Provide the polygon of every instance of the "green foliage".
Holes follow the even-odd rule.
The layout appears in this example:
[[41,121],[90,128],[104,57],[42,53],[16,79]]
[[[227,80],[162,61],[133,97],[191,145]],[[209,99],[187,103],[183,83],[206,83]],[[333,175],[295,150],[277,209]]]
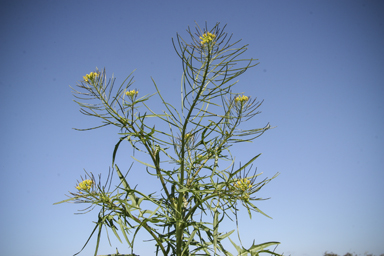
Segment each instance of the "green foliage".
[[325,251],[324,256],[338,256],[338,255],[332,252],[326,252]]
[[[196,27],[196,33],[188,29],[189,40],[185,40],[178,34],[173,43],[175,49],[182,62],[181,104],[180,109],[165,101],[155,81],[153,81],[157,94],[163,103],[164,111],[160,113],[155,112],[147,105],[147,101],[155,94],[139,97],[139,91],[129,89],[133,83],[132,73],[117,89],[114,89],[114,78],[107,79],[106,72],[97,70],[84,77],[74,94],[83,114],[101,119],[102,125],[84,130],[99,128],[108,125],[118,126],[121,136],[113,151],[111,173],[117,174],[121,183],[111,190],[111,178],[103,185],[91,173],[86,175],[86,180],[79,184],[77,192],[71,193],[70,198],[59,203],[71,201],[90,204],[90,210],[97,206],[101,207],[96,225],[85,246],[93,235],[97,233],[96,255],[98,249],[102,228],[112,231],[119,241],[124,240],[133,251],[136,236],[140,230],[145,230],[156,243],[156,255],[233,255],[223,247],[222,241],[230,236],[235,230],[224,232],[219,229],[220,224],[227,219],[237,218],[240,204],[247,209],[250,219],[254,211],[269,217],[256,206],[255,202],[262,199],[255,195],[261,188],[278,175],[258,181],[260,174],[252,169],[252,164],[261,154],[255,156],[243,165],[235,166],[235,160],[229,149],[235,143],[251,142],[272,127],[268,124],[264,127],[252,129],[240,129],[241,125],[259,113],[257,110],[261,104],[251,97],[232,91],[237,82],[236,78],[258,64],[255,59],[244,59],[240,57],[247,49],[247,45],[238,47],[239,40],[231,44],[231,37],[217,24],[210,30]],[[129,171],[124,175],[116,163],[116,155],[122,142],[128,142],[134,150],[148,155],[151,162],[146,162],[132,156],[134,160],[146,166],[148,174],[157,178],[161,186],[161,194],[146,194],[131,186],[127,177]],[[247,249],[231,241],[239,255],[277,254],[265,248],[280,244],[272,242],[254,245]],[[170,128],[166,131],[150,125],[149,118],[157,118],[156,124],[162,122]],[[144,113],[139,107],[145,107]]]

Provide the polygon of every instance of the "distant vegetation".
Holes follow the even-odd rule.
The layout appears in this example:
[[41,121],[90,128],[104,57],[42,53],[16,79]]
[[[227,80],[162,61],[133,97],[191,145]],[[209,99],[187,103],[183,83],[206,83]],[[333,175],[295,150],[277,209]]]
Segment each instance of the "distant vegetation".
[[[347,253],[343,255],[339,255],[332,252],[325,252],[323,256],[358,256],[357,254]],[[364,256],[374,256],[376,255],[370,254],[364,254]],[[384,256],[384,254],[380,254],[379,256]]]

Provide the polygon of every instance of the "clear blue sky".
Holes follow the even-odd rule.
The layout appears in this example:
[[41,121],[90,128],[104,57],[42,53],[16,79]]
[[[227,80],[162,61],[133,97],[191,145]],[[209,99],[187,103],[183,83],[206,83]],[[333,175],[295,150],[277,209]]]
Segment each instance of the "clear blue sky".
[[[259,171],[270,177],[280,171],[280,176],[263,188],[259,196],[272,198],[257,205],[274,219],[257,215],[249,222],[244,214],[240,224],[244,244],[280,241],[277,252],[298,256],[317,256],[329,250],[342,255],[349,252],[362,255],[367,252],[378,255],[384,252],[384,99],[384,1],[216,1],[4,1],[0,2],[1,146],[0,176],[1,186],[0,250],[2,255],[25,256],[70,256],[80,250],[92,230],[97,211],[87,215],[73,215],[82,206],[70,204],[51,205],[66,198],[64,194],[73,189],[83,170],[106,174],[111,161],[112,148],[118,140],[117,129],[110,128],[81,133],[71,128],[88,128],[98,122],[79,113],[68,85],[74,86],[86,73],[105,66],[109,75],[115,74],[118,85],[135,68],[135,86],[143,95],[155,92],[150,77],[154,78],[170,103],[179,104],[181,65],[170,41],[178,32],[186,36],[185,30],[195,22],[212,26],[217,22],[227,26],[226,31],[250,46],[245,57],[260,59],[260,65],[241,76],[237,89],[265,101],[261,108],[262,113],[250,123],[257,128],[269,122],[278,128],[270,130],[252,144],[242,145],[233,152],[239,161],[244,161],[259,153],[264,153],[256,162]],[[145,169],[137,163],[131,177],[144,189],[152,186],[145,181]],[[113,253],[118,246],[120,253],[128,253],[127,247],[114,241],[111,248],[104,239],[99,254]],[[142,256],[152,255],[153,246],[140,242],[134,252]],[[125,165],[132,163],[127,146],[118,156],[118,164]],[[93,255],[95,240],[79,255]]]

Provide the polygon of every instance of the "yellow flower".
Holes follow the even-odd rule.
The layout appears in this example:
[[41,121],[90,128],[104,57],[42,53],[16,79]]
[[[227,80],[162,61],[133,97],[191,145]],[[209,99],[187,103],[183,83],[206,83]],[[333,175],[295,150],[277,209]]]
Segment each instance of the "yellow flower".
[[239,96],[235,98],[235,102],[239,102],[242,103],[247,101],[250,99],[246,96],[242,95],[243,96]]
[[191,138],[192,134],[188,133],[186,134],[185,135],[185,140],[189,140],[187,139]]
[[99,76],[99,73],[95,72],[90,72],[92,73],[85,75],[87,76],[83,76],[84,81],[88,83],[89,83],[90,80],[91,82],[95,80],[94,79],[98,76]]
[[246,202],[249,201],[249,195],[250,194],[246,193],[240,198]]
[[111,201],[108,195],[106,194],[101,194],[100,197],[100,201],[107,204],[110,203],[111,203]]
[[125,94],[130,97],[132,98],[138,94],[138,91],[134,90],[130,90],[132,91],[127,91]]
[[209,32],[204,33],[202,36],[198,37],[202,40],[201,43],[203,46],[205,43],[209,43],[213,41],[216,37],[217,36]]
[[242,178],[244,179],[241,179],[234,183],[234,187],[237,188],[237,189],[243,191],[241,192],[247,191],[247,190],[252,188],[252,185],[250,180],[246,178]]
[[76,189],[81,190],[89,190],[94,182],[92,180],[86,179],[88,180],[82,180],[84,181],[80,182],[76,188]]
[[249,201],[250,195],[249,193],[253,191],[251,191],[252,186],[251,181],[247,178],[242,178],[233,183],[232,192],[233,193],[239,197],[237,198],[246,202]]

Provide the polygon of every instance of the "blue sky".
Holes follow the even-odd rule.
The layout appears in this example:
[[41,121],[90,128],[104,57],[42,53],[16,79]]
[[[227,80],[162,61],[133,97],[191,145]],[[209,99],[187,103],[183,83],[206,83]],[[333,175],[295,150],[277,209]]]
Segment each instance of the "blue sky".
[[[236,147],[233,152],[239,161],[245,161],[259,153],[264,153],[255,163],[266,178],[280,172],[280,176],[263,188],[259,196],[272,198],[257,205],[274,219],[255,214],[251,221],[241,217],[240,227],[244,244],[278,241],[282,244],[275,250],[285,255],[314,256],[330,251],[343,255],[348,252],[363,255],[368,252],[377,255],[384,253],[384,139],[383,135],[384,125],[384,1],[219,1],[1,1],[0,45],[1,131],[1,189],[0,249],[3,255],[25,256],[72,255],[80,250],[93,228],[96,211],[86,215],[73,215],[82,205],[65,204],[51,205],[66,198],[64,194],[73,190],[84,169],[106,176],[113,148],[118,139],[117,129],[109,128],[80,133],[71,128],[87,128],[98,124],[97,120],[80,115],[68,85],[74,86],[86,74],[98,67],[117,77],[117,85],[135,68],[135,86],[143,95],[153,93],[155,89],[151,81],[153,76],[168,101],[179,105],[181,63],[174,51],[171,40],[178,33],[186,37],[186,27],[207,22],[210,28],[218,22],[227,26],[226,31],[250,46],[244,57],[260,59],[260,64],[240,77],[237,90],[264,100],[260,114],[248,124],[258,128],[269,122],[276,128],[267,132],[253,143]],[[144,168],[137,163],[130,179],[144,189],[150,188]],[[99,254],[113,253],[118,246],[120,253],[128,253],[126,246],[114,241],[111,248],[104,239]],[[127,144],[119,154],[118,163],[124,166],[131,163],[130,150]],[[141,256],[153,255],[151,245],[138,243],[135,252]],[[93,255],[94,241],[79,255]],[[152,105],[161,106],[155,97]],[[235,226],[228,225],[227,231]]]

